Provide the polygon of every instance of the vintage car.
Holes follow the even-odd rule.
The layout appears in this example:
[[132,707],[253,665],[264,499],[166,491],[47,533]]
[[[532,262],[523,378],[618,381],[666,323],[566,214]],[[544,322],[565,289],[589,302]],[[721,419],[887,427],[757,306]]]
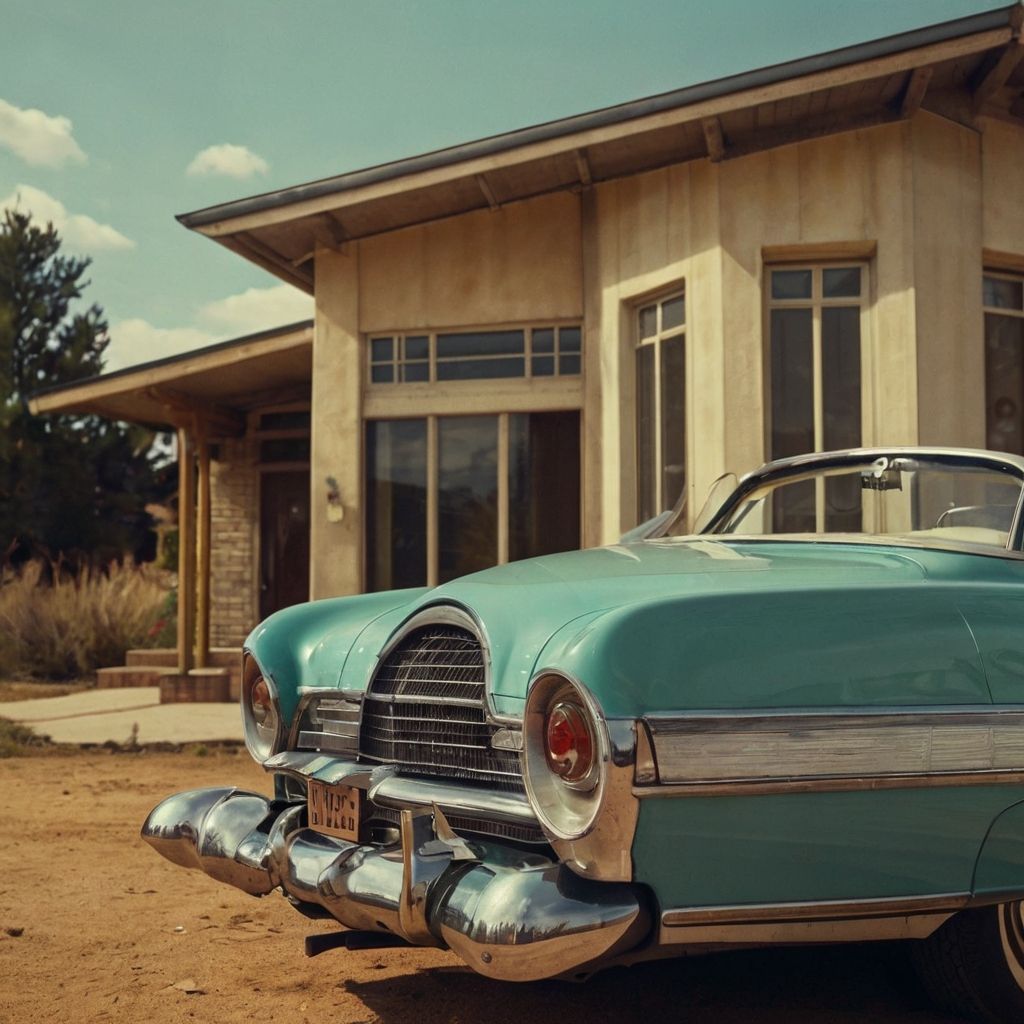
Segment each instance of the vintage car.
[[274,799],[228,787],[179,793],[158,804],[143,826],[143,836],[164,857],[258,896],[279,887],[298,911],[339,921],[346,930],[307,939],[307,951],[409,944],[450,948],[477,972],[505,981],[584,976],[598,969],[669,955],[761,945],[907,939],[929,987],[958,1012],[1007,1023],[1024,1018],[1024,458],[982,451],[894,448],[809,455],[768,464],[714,497],[689,536],[682,511],[663,516],[618,545],[539,558],[483,571],[436,588],[325,600],[280,611],[257,628],[246,643],[241,704],[248,750],[274,779]]

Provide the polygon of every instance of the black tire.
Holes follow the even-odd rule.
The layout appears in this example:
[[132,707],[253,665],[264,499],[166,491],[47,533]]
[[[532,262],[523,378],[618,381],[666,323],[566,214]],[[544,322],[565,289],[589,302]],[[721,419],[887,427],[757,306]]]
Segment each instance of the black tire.
[[1024,903],[1014,902],[959,912],[929,938],[913,944],[913,960],[923,985],[939,1006],[958,1015],[990,1024],[1021,1024],[1024,1020]]

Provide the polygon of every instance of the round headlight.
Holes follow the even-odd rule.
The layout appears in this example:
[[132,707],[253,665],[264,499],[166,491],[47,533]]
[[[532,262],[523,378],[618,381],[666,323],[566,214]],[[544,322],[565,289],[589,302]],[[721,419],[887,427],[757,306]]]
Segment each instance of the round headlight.
[[254,659],[247,656],[244,667],[241,694],[241,703],[245,740],[249,752],[257,761],[262,762],[277,752],[281,744],[282,722],[276,694],[272,682],[262,674]]
[[545,672],[534,680],[527,695],[524,719],[523,767],[528,797],[539,820],[549,835],[557,839],[574,840],[586,835],[593,827],[601,808],[610,743],[599,707],[585,687],[556,672]]

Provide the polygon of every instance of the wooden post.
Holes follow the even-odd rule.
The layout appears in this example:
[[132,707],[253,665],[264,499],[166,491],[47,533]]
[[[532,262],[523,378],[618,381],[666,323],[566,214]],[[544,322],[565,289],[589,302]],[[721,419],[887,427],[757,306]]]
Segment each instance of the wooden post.
[[204,431],[198,439],[198,497],[196,530],[198,586],[197,591],[197,608],[195,665],[201,669],[209,665],[210,621],[211,514],[210,479],[210,447]]
[[194,665],[196,582],[195,510],[195,480],[194,447],[191,433],[182,427],[177,433],[179,454],[178,518],[179,538],[177,648],[178,672],[182,675],[187,674]]

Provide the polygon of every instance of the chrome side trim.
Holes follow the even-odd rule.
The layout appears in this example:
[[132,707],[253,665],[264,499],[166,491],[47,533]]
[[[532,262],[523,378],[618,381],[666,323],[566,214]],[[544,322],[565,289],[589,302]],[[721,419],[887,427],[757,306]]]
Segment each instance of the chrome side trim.
[[807,944],[909,940],[926,938],[952,917],[951,912],[877,918],[859,918],[813,921],[767,922],[746,924],[699,925],[682,928],[660,928],[657,943],[662,948],[682,947],[679,951],[705,952],[727,948],[756,947],[783,944]]
[[787,709],[779,712],[714,710],[676,716],[650,715],[643,720],[650,731],[661,788],[708,790],[716,786],[754,786],[826,788],[830,785],[858,788],[919,784],[940,784],[951,776],[982,785],[986,781],[1008,781],[1024,772],[1024,710],[1019,706],[982,705],[933,708],[889,708],[853,712],[831,709]]

